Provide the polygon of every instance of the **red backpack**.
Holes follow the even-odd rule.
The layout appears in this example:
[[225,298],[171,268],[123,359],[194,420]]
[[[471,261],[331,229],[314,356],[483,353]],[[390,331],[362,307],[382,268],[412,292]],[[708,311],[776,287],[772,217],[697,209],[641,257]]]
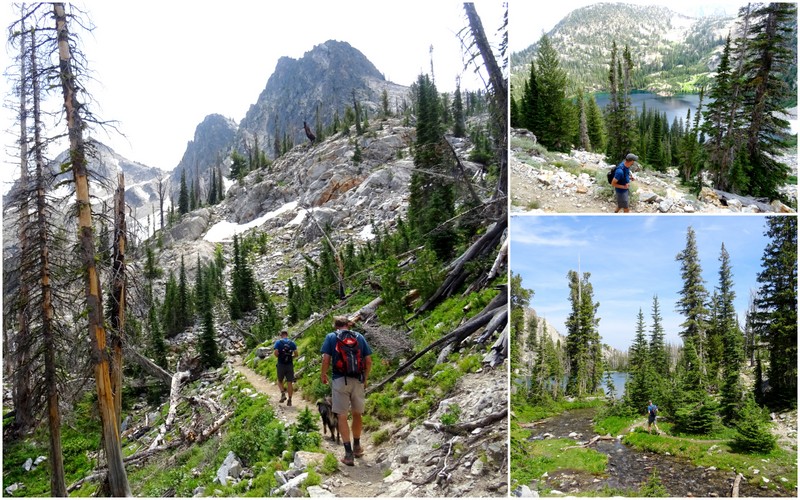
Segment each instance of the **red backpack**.
[[356,333],[348,330],[343,330],[336,333],[336,338],[335,353],[333,361],[333,371],[338,374],[356,378],[360,380],[364,371],[364,363],[360,345]]

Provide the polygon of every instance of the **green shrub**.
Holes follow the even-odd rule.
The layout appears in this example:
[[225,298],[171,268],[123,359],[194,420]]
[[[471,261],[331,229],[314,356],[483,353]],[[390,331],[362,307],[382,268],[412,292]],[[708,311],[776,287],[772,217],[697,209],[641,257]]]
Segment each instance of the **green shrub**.
[[372,435],[372,440],[373,444],[377,446],[389,440],[391,436],[387,429],[383,429],[373,434]]
[[449,405],[448,409],[445,413],[441,415],[440,420],[442,424],[451,426],[456,424],[459,420],[461,412],[461,409],[458,404],[454,403]]
[[757,405],[751,396],[745,402],[740,411],[735,425],[737,433],[730,444],[733,449],[739,451],[746,453],[769,453],[776,447],[776,438],[770,431],[762,409]]
[[321,467],[321,471],[323,474],[330,475],[339,470],[339,462],[337,458],[331,453],[326,453],[323,463]]
[[386,421],[393,419],[400,414],[401,404],[400,400],[393,391],[385,391],[371,394],[367,401],[367,413],[373,415],[378,419]]
[[407,405],[404,412],[409,419],[414,420],[427,416],[430,411],[431,407],[431,403],[427,400],[423,400],[421,401],[413,402]]
[[653,467],[651,476],[642,488],[640,493],[642,497],[668,497],[667,491],[661,482],[657,472],[657,467]]

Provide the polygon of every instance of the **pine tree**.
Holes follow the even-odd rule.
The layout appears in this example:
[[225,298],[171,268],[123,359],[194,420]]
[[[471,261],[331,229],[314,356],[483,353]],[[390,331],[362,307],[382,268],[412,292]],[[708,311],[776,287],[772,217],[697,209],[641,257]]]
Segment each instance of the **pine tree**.
[[761,5],[753,12],[754,22],[750,25],[747,37],[743,75],[746,84],[743,92],[745,115],[749,124],[746,134],[746,146],[751,170],[746,172],[750,180],[749,195],[773,199],[778,196],[777,188],[787,182],[789,167],[776,159],[787,145],[789,134],[789,123],[783,116],[786,101],[794,98],[795,92],[791,91],[783,78],[793,67],[796,74],[796,55],[795,51],[797,18],[796,5],[789,3],[770,3]]
[[719,287],[719,307],[717,319],[718,327],[722,333],[723,345],[723,356],[722,360],[723,376],[721,390],[720,389],[722,417],[725,422],[731,422],[737,414],[742,395],[740,376],[744,361],[743,340],[736,318],[734,306],[735,293],[733,289],[732,271],[730,264],[730,258],[723,243],[720,256]]
[[651,312],[652,324],[650,341],[649,346],[649,354],[650,362],[656,375],[665,379],[669,377],[670,371],[669,359],[664,340],[665,332],[662,323],[662,317],[660,313],[660,308],[657,296],[654,296]]
[[709,92],[710,101],[707,105],[704,114],[703,130],[708,138],[705,146],[708,152],[709,164],[709,169],[716,188],[722,190],[730,190],[732,186],[731,170],[739,148],[737,137],[740,131],[740,117],[741,113],[737,79],[730,62],[731,40],[728,34],[716,74],[712,82]]
[[758,296],[755,301],[757,312],[754,319],[754,326],[760,338],[768,344],[769,360],[767,376],[771,390],[767,395],[771,406],[779,407],[796,404],[797,385],[797,264],[798,260],[797,219],[793,217],[772,216],[767,218],[767,229],[765,235],[770,238],[762,259],[762,270],[759,274],[757,280],[760,285]]
[[588,99],[586,110],[587,118],[587,131],[589,138],[592,152],[603,151],[605,147],[605,126],[602,114],[593,94]]
[[567,82],[567,72],[561,68],[557,51],[553,47],[547,35],[543,35],[540,39],[536,62],[536,67],[538,71],[537,78],[540,100],[539,126],[537,130],[532,130],[537,136],[540,143],[549,149],[560,151],[568,151],[571,145],[570,134],[571,108],[567,106],[566,94]]
[[415,169],[411,177],[408,212],[409,225],[416,231],[416,236],[434,250],[439,258],[444,260],[450,257],[454,251],[456,236],[454,229],[450,225],[440,226],[440,224],[452,218],[455,213],[455,188],[449,176],[451,161],[447,158],[445,149],[440,146],[442,138],[438,96],[435,86],[427,75],[419,75],[415,89],[417,104],[417,134],[414,151],[414,161]]
[[187,186],[186,181],[185,169],[181,171],[180,190],[179,192],[178,209],[180,216],[189,212],[189,195]]
[[577,142],[584,151],[591,151],[592,148],[588,132],[588,121],[586,109],[585,98],[582,91],[581,91],[578,98],[579,120],[579,138]]
[[769,430],[768,424],[763,410],[757,405],[752,396],[746,398],[738,416],[736,423],[736,435],[732,441],[731,446],[734,450],[747,453],[757,453],[766,454],[772,451],[776,445],[776,439]]
[[572,311],[566,322],[568,332],[566,349],[569,360],[570,371],[567,383],[567,393],[579,397],[583,397],[593,393],[598,389],[602,380],[603,366],[598,328],[599,319],[595,315],[600,303],[594,303],[592,286],[589,281],[590,273],[583,273],[583,277],[579,277],[578,273],[574,271],[569,271],[568,276],[570,291],[570,301],[572,305]]
[[609,102],[607,106],[606,121],[608,132],[608,137],[606,151],[607,160],[615,165],[627,154],[632,151],[636,141],[635,133],[636,129],[633,119],[634,111],[632,107],[629,94],[631,89],[630,84],[633,69],[629,48],[625,47],[622,58],[619,57],[617,46],[615,40],[612,44],[611,59],[609,67]]
[[512,372],[518,371],[522,352],[525,327],[525,310],[528,306],[533,296],[533,291],[522,287],[522,276],[512,273],[510,283],[510,313],[509,324],[511,344],[511,360]]
[[460,86],[460,84],[457,84],[454,97],[453,106],[453,116],[454,120],[453,133],[454,137],[464,137],[466,133],[466,129],[464,112]]
[[193,320],[191,310],[189,292],[183,255],[181,255],[181,262],[179,270],[178,289],[177,316],[177,321],[181,329],[182,330],[193,324]]
[[647,401],[653,398],[652,389],[652,366],[650,362],[649,349],[645,334],[644,314],[640,308],[637,318],[636,332],[633,344],[629,350],[629,376],[625,389],[625,400],[629,408],[638,413],[647,406]]
[[681,262],[681,274],[683,285],[677,305],[677,310],[684,315],[685,321],[681,324],[682,330],[680,334],[684,342],[684,368],[689,369],[690,360],[686,355],[689,350],[695,349],[696,353],[691,353],[691,359],[697,358],[698,367],[690,367],[699,369],[699,373],[704,377],[706,372],[704,354],[704,347],[708,312],[706,305],[708,298],[708,293],[705,287],[698,255],[695,233],[691,225],[687,231],[686,248],[676,256],[676,260]]

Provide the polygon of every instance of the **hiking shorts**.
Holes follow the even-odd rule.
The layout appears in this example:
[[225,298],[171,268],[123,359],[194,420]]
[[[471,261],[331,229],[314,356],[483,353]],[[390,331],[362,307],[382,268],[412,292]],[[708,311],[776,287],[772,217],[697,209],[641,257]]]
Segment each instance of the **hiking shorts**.
[[656,419],[656,415],[650,414],[648,416],[648,424],[652,424],[654,423]]
[[365,392],[364,385],[358,378],[346,377],[340,377],[332,380],[332,411],[337,414],[346,416],[349,411],[356,413],[363,414],[365,407]]
[[277,375],[278,381],[282,382],[285,380],[291,383],[295,381],[294,376],[293,364],[285,364],[277,363]]
[[616,190],[617,206],[618,208],[629,209],[629,190],[624,190],[620,191]]

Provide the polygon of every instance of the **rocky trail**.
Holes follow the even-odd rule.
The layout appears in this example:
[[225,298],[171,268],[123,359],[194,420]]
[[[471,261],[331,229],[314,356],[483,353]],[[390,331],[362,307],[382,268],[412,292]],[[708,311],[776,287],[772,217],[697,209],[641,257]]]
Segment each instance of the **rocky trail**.
[[[384,476],[383,468],[376,463],[377,451],[370,441],[369,436],[365,436],[362,442],[365,452],[364,456],[356,459],[355,466],[349,467],[340,463],[339,470],[323,480],[322,488],[311,487],[310,496],[361,497],[378,497],[385,487],[382,483]],[[284,403],[279,403],[280,397],[280,391],[276,382],[271,381],[244,365],[241,359],[237,358],[232,365],[233,369],[245,377],[257,392],[267,395],[273,403],[276,418],[288,424],[293,424],[297,422],[298,414],[308,406],[314,414],[318,415],[314,401],[308,401],[299,389],[295,388],[293,399],[293,406],[289,407]],[[339,459],[343,454],[343,446],[333,441],[328,437],[323,437],[321,447],[325,453],[331,453]]]
[[[514,214],[541,213],[591,213],[600,214],[613,213],[616,207],[613,193],[605,178],[610,166],[602,154],[574,150],[569,153],[541,153],[535,146],[535,139],[528,131],[513,129],[509,161],[509,171],[511,190],[511,209]],[[723,196],[707,186],[696,196],[680,183],[678,170],[672,167],[664,173],[652,171],[637,171],[635,166],[633,170],[634,177],[631,204],[631,213],[759,213],[768,212],[795,213],[791,208],[776,200],[770,203],[738,197],[734,199]],[[797,175],[797,155],[788,153],[780,159],[789,166],[792,175]],[[797,202],[797,186],[786,185],[780,190],[788,199]]]

